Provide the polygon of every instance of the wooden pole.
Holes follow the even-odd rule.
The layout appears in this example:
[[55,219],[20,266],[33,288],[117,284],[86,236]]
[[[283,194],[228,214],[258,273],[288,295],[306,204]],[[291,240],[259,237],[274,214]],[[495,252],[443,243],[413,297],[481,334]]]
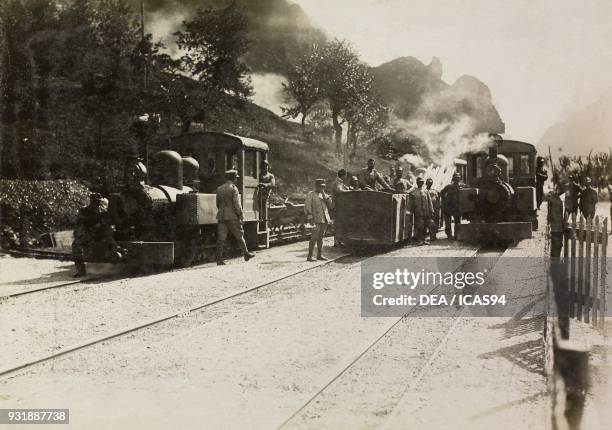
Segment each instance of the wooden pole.
[[590,308],[592,303],[591,298],[591,237],[592,219],[588,217],[586,221],[585,232],[585,240],[586,252],[584,264],[584,292],[583,296],[584,310],[583,310],[585,321],[586,323],[590,323]]
[[593,241],[594,245],[593,266],[592,310],[592,325],[597,326],[599,314],[598,316],[600,303],[599,296],[599,248],[601,239],[600,234],[600,221],[599,216],[596,216],[594,226],[594,236]]
[[605,330],[606,300],[606,292],[607,286],[606,282],[607,262],[608,229],[607,226],[608,220],[606,217],[603,222],[602,241],[601,268],[601,282],[602,288],[600,312],[600,319],[603,332],[605,337],[606,334]]
[[576,317],[575,308],[575,304],[577,299],[576,294],[576,242],[577,238],[576,225],[576,216],[575,212],[572,216],[572,220],[570,228],[571,243],[570,266],[570,292],[569,296],[570,304],[570,317]]
[[584,229],[585,231],[584,217],[580,216],[579,220],[578,229],[578,241],[579,245],[578,266],[578,274],[577,297],[577,317],[578,321],[582,321],[583,313],[584,274]]

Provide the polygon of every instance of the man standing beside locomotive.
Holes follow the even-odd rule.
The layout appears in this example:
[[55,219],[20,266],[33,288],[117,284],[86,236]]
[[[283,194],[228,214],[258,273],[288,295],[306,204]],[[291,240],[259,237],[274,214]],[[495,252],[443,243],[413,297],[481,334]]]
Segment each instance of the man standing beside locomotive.
[[[446,235],[449,240],[456,240],[457,230],[461,222],[461,217],[459,203],[459,191],[461,187],[460,182],[461,178],[460,174],[456,173],[453,175],[451,184],[446,185],[440,193],[444,218],[445,230]],[[454,234],[452,225],[454,222]]]
[[313,256],[314,248],[316,243],[317,249],[317,260],[328,260],[322,254],[323,239],[328,225],[331,220],[329,213],[329,209],[332,204],[331,197],[325,193],[325,179],[315,179],[315,190],[308,193],[306,197],[304,209],[307,221],[315,224],[315,228],[312,232],[309,244],[309,248],[307,261],[314,261]]
[[358,182],[361,189],[368,190],[375,190],[379,187],[385,190],[389,191],[393,191],[393,188],[389,185],[375,168],[374,169],[375,164],[373,159],[369,159],[367,162],[367,166],[360,171],[358,175]]
[[425,238],[426,231],[431,221],[433,214],[433,205],[429,193],[426,189],[423,189],[424,180],[422,177],[418,177],[416,181],[418,187],[410,193],[410,199],[412,211],[414,215],[414,221],[415,239],[419,245],[429,245],[429,242]]
[[244,237],[244,233],[242,225],[244,221],[244,216],[240,201],[238,188],[236,186],[236,182],[239,177],[237,170],[230,170],[225,172],[226,182],[217,188],[216,193],[216,205],[218,210],[217,217],[218,222],[217,235],[217,265],[225,265],[223,258],[224,247],[227,237],[228,231],[232,233],[243,253],[243,258],[247,261],[256,255],[248,251]]
[[581,192],[581,188],[574,175],[570,175],[568,184],[566,186],[567,190],[565,200],[565,210],[568,216],[576,215],[578,211],[579,207],[579,203]]
[[537,207],[539,211],[542,201],[543,203],[544,189],[544,184],[548,177],[548,173],[544,167],[545,161],[543,157],[537,157],[536,172],[536,197]]
[[431,241],[435,241],[437,238],[437,233],[440,227],[440,218],[441,202],[440,193],[436,190],[432,188],[433,184],[433,179],[429,177],[426,181],[426,187],[433,205],[433,213],[431,221],[429,225],[429,232]]
[[586,177],[584,181],[585,186],[582,191],[580,197],[579,207],[582,214],[586,219],[594,218],[596,210],[596,206],[598,202],[597,190],[592,187],[590,178]]
[[268,219],[268,203],[269,197],[272,191],[275,187],[275,177],[269,170],[270,166],[268,160],[263,160],[261,167],[262,170],[260,175],[258,187],[259,193],[259,208],[260,218],[262,221]]

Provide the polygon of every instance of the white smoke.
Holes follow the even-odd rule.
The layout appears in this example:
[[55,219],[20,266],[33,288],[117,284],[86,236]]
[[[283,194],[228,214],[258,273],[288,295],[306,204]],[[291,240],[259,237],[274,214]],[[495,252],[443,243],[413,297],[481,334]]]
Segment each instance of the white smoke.
[[425,162],[421,156],[414,154],[409,154],[407,153],[400,157],[399,160],[401,163],[405,163],[415,168],[421,167],[425,167],[428,163]]
[[[476,128],[474,119],[466,115],[462,115],[452,120],[435,123],[419,118],[409,120],[393,119],[392,123],[395,128],[399,128],[420,139],[429,151],[429,157],[433,163],[442,166],[448,166],[453,165],[455,159],[460,158],[462,154],[486,150],[490,142],[488,133],[473,134]],[[412,163],[411,159],[418,161],[419,156],[411,154],[405,154],[400,160]],[[426,165],[423,161],[420,166]]]

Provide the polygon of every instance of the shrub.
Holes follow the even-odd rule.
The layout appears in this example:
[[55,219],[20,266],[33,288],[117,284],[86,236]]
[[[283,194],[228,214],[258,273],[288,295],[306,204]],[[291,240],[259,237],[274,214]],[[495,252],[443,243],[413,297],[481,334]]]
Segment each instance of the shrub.
[[39,181],[17,180],[0,180],[0,223],[13,229],[20,234],[20,241],[23,246],[27,245],[28,240],[42,233],[71,227],[76,219],[79,209],[88,203],[89,197],[89,189],[76,180],[49,180]]

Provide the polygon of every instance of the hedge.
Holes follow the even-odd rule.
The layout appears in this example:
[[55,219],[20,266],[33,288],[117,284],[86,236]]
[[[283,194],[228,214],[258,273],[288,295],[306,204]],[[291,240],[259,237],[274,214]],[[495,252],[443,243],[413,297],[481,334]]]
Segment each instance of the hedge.
[[29,240],[45,232],[71,228],[78,214],[78,210],[89,202],[89,191],[87,187],[75,180],[52,180],[40,181],[18,180],[0,180],[0,226],[8,227],[19,233],[21,245],[26,245]]

